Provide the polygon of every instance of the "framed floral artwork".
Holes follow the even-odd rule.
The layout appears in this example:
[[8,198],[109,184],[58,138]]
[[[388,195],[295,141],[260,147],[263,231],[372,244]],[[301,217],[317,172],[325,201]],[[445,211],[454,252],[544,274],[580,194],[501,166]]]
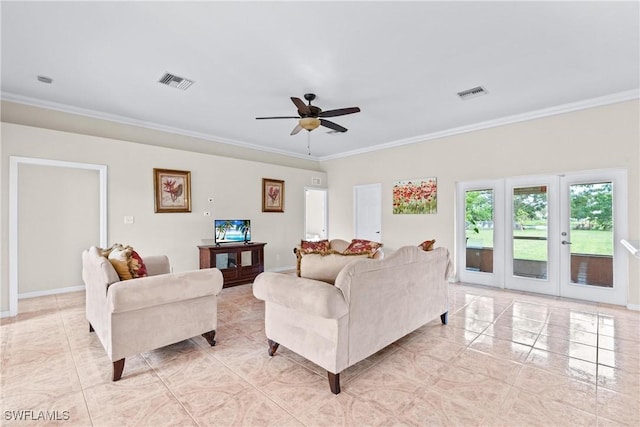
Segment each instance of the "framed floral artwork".
[[158,169],[154,168],[154,189],[155,213],[191,212],[191,175],[190,171],[184,171],[165,169]]
[[262,178],[262,212],[284,212],[284,202],[285,182],[281,180],[270,179],[268,178]]
[[393,188],[393,214],[437,214],[437,180],[434,176],[433,178],[411,180],[395,181]]

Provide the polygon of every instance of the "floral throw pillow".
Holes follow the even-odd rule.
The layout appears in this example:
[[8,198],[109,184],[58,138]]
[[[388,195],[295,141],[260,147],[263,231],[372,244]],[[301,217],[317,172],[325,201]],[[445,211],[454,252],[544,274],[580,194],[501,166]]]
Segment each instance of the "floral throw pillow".
[[330,249],[330,245],[329,240],[325,240],[315,241],[311,241],[301,240],[301,246],[300,253],[305,254],[317,253],[323,255],[329,253]]
[[146,266],[144,264],[141,257],[129,246],[124,246],[117,243],[107,249],[103,250],[103,255],[108,258],[121,280],[129,280],[135,278],[147,276]]
[[434,239],[430,240],[426,240],[418,245],[422,250],[427,251],[432,251],[436,240]]
[[377,242],[361,239],[353,239],[350,244],[343,253],[343,255],[359,255],[366,254],[371,258],[379,248],[382,247],[382,244]]

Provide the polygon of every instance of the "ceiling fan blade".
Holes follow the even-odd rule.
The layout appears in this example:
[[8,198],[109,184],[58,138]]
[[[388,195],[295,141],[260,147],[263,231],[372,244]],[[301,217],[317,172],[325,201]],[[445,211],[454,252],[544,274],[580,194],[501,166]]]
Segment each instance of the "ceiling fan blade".
[[321,125],[329,128],[334,130],[338,132],[346,132],[348,129],[333,122],[324,119],[320,119]]
[[333,117],[345,115],[350,114],[357,113],[361,111],[359,107],[352,107],[348,108],[344,108],[324,111],[317,116],[322,117]]
[[298,110],[301,115],[309,115],[311,112],[309,106],[304,103],[305,102],[300,99],[295,97],[291,97],[292,102],[295,104]]
[[269,119],[300,119],[300,117],[298,116],[279,116],[275,117],[259,117],[255,118],[258,120]]
[[292,131],[290,135],[294,135],[301,131],[303,128],[298,124]]

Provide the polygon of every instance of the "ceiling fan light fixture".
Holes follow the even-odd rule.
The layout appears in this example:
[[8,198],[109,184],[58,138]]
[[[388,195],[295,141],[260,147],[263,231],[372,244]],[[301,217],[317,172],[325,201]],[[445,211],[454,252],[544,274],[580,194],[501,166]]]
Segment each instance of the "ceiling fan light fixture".
[[309,131],[311,131],[319,127],[321,123],[320,119],[313,117],[304,117],[299,120],[299,125],[303,128]]

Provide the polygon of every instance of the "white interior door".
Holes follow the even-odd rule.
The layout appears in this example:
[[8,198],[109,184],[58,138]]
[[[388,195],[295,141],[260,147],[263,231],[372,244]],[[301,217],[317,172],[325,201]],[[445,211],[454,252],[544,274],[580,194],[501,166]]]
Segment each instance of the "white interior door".
[[382,184],[364,185],[354,186],[354,222],[355,238],[369,240],[378,242],[382,242],[382,237],[381,230],[382,226],[381,221],[382,211],[381,198]]
[[626,235],[627,229],[626,173],[622,171],[597,172],[565,175],[561,179],[560,193],[561,203],[561,222],[560,253],[561,265],[560,296],[614,304],[626,305],[628,288],[627,277],[628,258],[620,242]]

